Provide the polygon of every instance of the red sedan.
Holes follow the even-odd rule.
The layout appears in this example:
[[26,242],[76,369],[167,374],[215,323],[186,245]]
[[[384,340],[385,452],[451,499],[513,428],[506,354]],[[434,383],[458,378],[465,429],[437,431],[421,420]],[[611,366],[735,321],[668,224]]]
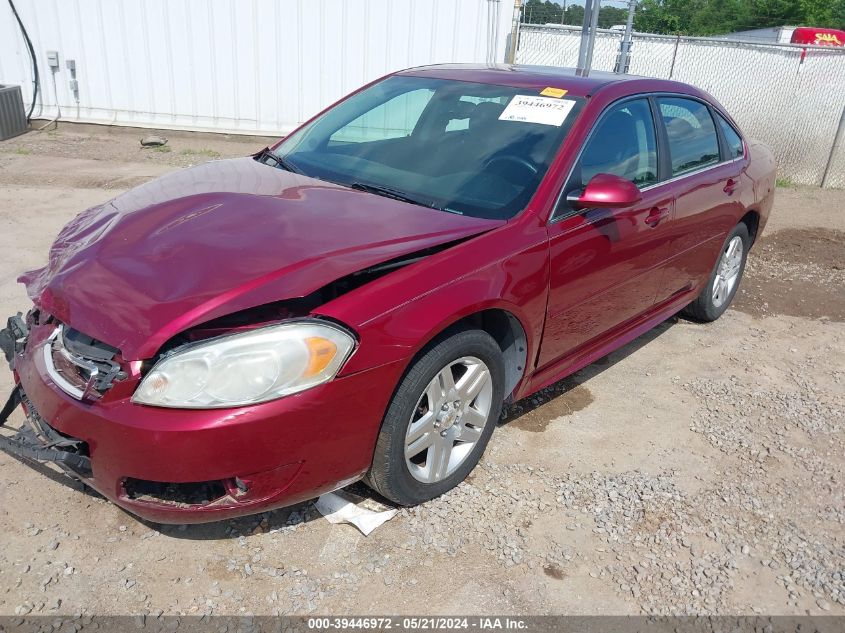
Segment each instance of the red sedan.
[[763,228],[773,202],[775,170],[770,150],[745,140],[728,113],[706,93],[682,83],[600,73],[585,78],[563,69],[448,65],[405,70],[370,84],[317,116],[279,143],[251,157],[213,162],[159,178],[83,213],[62,230],[44,267],[21,276],[35,305],[25,317],[11,317],[0,339],[17,381],[0,422],[21,403],[29,424],[0,436],[0,448],[26,459],[51,462],[140,517],[159,522],[202,522],[263,511],[309,499],[361,479],[400,505],[421,503],[458,485],[476,465],[496,426],[503,403],[523,398],[609,353],[679,311],[698,321],[713,321],[725,311],[738,289],[749,249]]

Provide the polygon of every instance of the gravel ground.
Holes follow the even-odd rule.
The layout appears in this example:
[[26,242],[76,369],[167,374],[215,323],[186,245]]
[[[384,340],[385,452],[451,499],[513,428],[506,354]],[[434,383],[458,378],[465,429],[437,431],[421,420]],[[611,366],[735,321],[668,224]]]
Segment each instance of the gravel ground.
[[[508,408],[479,468],[457,489],[420,507],[405,509],[367,538],[348,525],[330,525],[309,503],[273,513],[202,526],[148,526],[61,477],[0,454],[0,614],[319,614],[323,613],[702,614],[845,614],[845,432],[845,324],[845,191],[781,189],[769,227],[752,254],[737,305],[718,322],[704,326],[673,318],[580,373]],[[247,154],[268,144],[266,140],[168,132],[170,151],[141,150],[137,140],[147,131],[64,126],[52,134],[30,134],[0,144],[0,306],[5,314],[27,307],[25,293],[14,281],[18,272],[41,264],[58,229],[80,210],[168,170],[208,159]],[[0,390],[10,389],[10,376],[1,372]]]

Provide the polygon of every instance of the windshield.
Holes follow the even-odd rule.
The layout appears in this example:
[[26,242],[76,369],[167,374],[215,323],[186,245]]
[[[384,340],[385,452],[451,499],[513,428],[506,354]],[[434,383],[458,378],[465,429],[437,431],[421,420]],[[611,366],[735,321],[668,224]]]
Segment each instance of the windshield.
[[584,102],[581,98],[544,97],[535,89],[406,76],[392,76],[349,98],[283,141],[269,157],[275,166],[313,177],[445,211],[490,219],[507,219],[521,211],[531,198]]

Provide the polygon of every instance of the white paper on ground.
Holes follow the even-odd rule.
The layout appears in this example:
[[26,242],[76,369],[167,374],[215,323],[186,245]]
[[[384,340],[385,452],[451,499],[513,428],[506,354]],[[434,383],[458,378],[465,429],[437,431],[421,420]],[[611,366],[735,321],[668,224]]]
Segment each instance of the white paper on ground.
[[366,537],[374,530],[397,514],[397,509],[390,509],[382,511],[370,510],[355,504],[353,495],[339,491],[322,495],[316,500],[315,504],[319,512],[329,521],[334,524],[349,523],[356,526]]
[[575,100],[526,95],[515,95],[500,115],[499,119],[505,121],[512,121],[557,126],[561,126],[574,106]]

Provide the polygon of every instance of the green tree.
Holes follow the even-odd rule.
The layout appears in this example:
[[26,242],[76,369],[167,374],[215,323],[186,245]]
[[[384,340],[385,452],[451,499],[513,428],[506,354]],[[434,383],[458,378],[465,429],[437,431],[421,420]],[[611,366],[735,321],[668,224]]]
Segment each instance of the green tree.
[[523,10],[523,21],[528,23],[539,24],[553,23],[560,24],[563,10],[561,5],[547,0],[529,0],[525,4]]
[[598,24],[600,28],[609,28],[615,25],[622,25],[626,24],[628,11],[627,9],[608,6],[601,6],[598,19]]
[[751,8],[752,25],[747,28],[779,26],[801,24],[804,17],[799,0],[747,0]]
[[807,25],[818,26],[825,26],[831,28],[836,28],[845,30],[845,0],[799,0],[799,4],[803,13],[804,20]]
[[569,5],[566,9],[565,23],[569,25],[581,26],[583,24],[584,12],[584,7],[580,5]]
[[689,31],[698,35],[708,35],[721,34],[746,29],[748,24],[753,23],[752,15],[749,3],[742,0],[711,0],[702,5],[698,11],[690,18]]
[[637,31],[673,34],[702,35],[722,34],[740,30],[791,25],[803,25],[845,29],[845,0],[640,0],[635,17],[635,27]]
[[689,32],[689,19],[698,9],[696,5],[700,4],[700,0],[693,0],[689,2],[685,0],[643,0],[638,6],[635,14],[634,23],[635,30],[643,32],[662,33],[670,34],[685,33]]

